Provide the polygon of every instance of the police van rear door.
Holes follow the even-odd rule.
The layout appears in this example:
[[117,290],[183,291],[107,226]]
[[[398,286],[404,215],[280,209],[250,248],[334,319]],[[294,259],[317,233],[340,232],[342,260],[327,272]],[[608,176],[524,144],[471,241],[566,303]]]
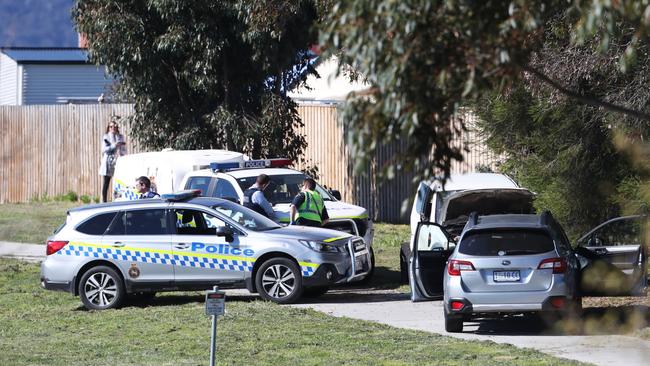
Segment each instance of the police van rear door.
[[175,260],[175,279],[177,286],[196,287],[202,284],[209,284],[240,281],[244,279],[245,273],[253,264],[243,260],[240,248],[240,240],[243,236],[236,233],[229,237],[217,235],[217,229],[225,227],[226,223],[214,215],[195,208],[185,208],[176,204],[177,207],[172,210],[172,217],[176,222],[172,239],[172,248]]

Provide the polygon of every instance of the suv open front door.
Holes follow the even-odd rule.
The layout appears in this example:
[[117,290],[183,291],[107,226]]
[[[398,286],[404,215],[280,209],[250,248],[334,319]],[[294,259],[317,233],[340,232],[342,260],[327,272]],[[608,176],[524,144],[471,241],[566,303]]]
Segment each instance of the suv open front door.
[[582,295],[599,296],[615,296],[644,295],[647,284],[647,250],[643,239],[645,230],[645,222],[647,218],[643,216],[627,216],[613,219],[601,224],[578,240],[578,244],[575,250],[581,260],[581,291]]
[[414,236],[412,245],[413,249],[411,257],[409,260],[409,281],[411,288],[411,300],[415,302],[440,298],[443,294],[443,278],[447,260],[453,251],[454,246],[450,241],[448,235],[440,225],[429,222],[419,222]]

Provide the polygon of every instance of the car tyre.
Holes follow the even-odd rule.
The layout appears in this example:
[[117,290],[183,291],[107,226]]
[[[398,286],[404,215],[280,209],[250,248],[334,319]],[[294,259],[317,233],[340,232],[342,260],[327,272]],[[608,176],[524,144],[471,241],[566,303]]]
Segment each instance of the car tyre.
[[313,287],[308,287],[304,289],[302,297],[318,297],[323,295],[327,293],[330,287],[326,286],[315,286]]
[[445,329],[447,332],[452,333],[461,333],[463,330],[463,318],[459,316],[454,316],[449,314],[445,311],[444,310]]
[[90,310],[102,310],[119,307],[126,296],[123,280],[116,270],[107,266],[97,266],[91,268],[83,274],[79,283],[78,292],[82,302],[85,307]]
[[407,259],[409,255],[407,254],[410,250],[409,243],[403,243],[400,249],[400,284],[408,284],[409,282],[408,264]]
[[293,261],[287,258],[281,257],[276,257],[268,260],[263,263],[258,270],[255,278],[257,290],[262,299],[282,304],[287,304],[295,302],[303,293],[302,274],[299,266]]

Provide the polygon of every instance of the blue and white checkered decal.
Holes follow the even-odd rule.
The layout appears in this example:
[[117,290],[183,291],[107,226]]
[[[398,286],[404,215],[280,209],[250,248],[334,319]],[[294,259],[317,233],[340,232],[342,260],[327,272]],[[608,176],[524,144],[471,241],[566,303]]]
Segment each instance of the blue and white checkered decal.
[[215,256],[196,256],[189,253],[170,254],[166,253],[152,252],[142,250],[111,248],[105,248],[97,246],[90,246],[75,244],[71,243],[56,253],[60,255],[81,256],[125,261],[160,264],[167,264],[184,266],[237,271],[252,271],[254,262],[254,257],[250,261],[241,259],[241,257],[232,257],[237,259],[218,258]]
[[139,196],[137,192],[130,188],[123,182],[119,180],[116,179],[114,184],[115,184],[114,190],[117,191],[122,192],[123,197],[128,200],[137,200]]

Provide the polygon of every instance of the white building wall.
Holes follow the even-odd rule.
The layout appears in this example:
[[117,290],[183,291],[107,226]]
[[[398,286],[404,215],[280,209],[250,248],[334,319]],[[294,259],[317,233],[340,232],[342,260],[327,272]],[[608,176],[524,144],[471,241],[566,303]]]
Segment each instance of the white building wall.
[[17,76],[18,78],[18,70],[17,63],[12,59],[0,52],[0,105],[16,105],[18,93],[17,87],[18,83]]
[[105,68],[101,66],[80,64],[23,64],[22,81],[22,104],[55,104],[64,103],[68,100],[96,100],[103,93],[108,95],[112,81],[105,77]]

